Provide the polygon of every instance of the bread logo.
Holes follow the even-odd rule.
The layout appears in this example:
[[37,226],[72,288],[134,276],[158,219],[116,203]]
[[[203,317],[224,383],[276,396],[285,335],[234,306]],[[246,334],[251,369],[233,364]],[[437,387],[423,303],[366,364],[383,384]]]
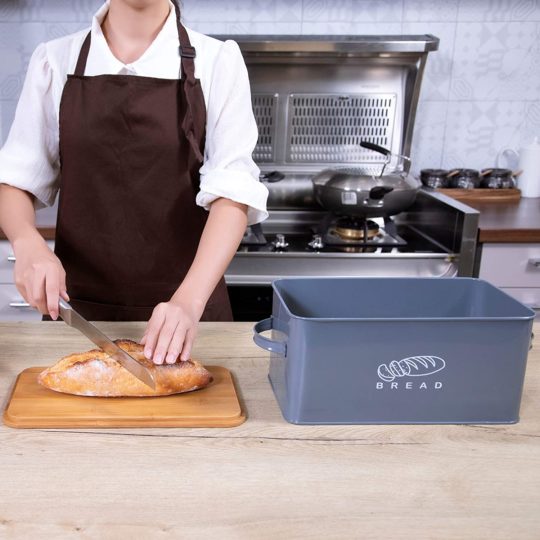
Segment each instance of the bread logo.
[[413,356],[397,361],[393,361],[388,364],[380,364],[377,371],[379,377],[384,381],[389,382],[397,378],[409,376],[426,376],[440,371],[445,368],[446,363],[442,358],[435,356]]

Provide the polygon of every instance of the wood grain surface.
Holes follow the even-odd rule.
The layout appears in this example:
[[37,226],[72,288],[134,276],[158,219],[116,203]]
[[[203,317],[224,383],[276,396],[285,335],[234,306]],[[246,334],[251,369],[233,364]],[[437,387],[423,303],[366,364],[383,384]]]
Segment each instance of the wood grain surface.
[[468,202],[467,204],[480,211],[479,224],[479,242],[540,242],[540,198],[521,198],[519,202],[510,204],[494,204],[478,202]]
[[[0,426],[0,538],[129,538],[334,539],[540,539],[540,351],[537,340],[529,357],[519,424],[510,425],[294,426],[283,421],[267,379],[268,355],[252,343],[251,323],[202,323],[193,355],[207,365],[222,365],[233,372],[248,420],[236,428],[145,428],[65,430],[19,430]],[[61,323],[1,323],[0,392],[5,403],[17,374],[26,367],[51,364],[61,356],[89,348],[85,338]],[[110,337],[138,339],[142,334],[144,323],[97,323]]]
[[53,391],[40,385],[37,380],[38,374],[46,367],[34,367],[23,370],[18,376],[4,413],[4,423],[10,427],[19,428],[78,428],[95,427],[100,428],[135,427],[232,427],[240,425],[245,419],[238,400],[231,374],[226,368],[219,366],[206,366],[213,376],[213,381],[205,388],[197,391],[158,397],[89,397],[66,394]]
[[471,189],[447,188],[439,188],[437,191],[464,203],[474,206],[474,203],[515,203],[520,201],[521,195],[521,191],[515,188],[501,189],[489,189],[485,188]]

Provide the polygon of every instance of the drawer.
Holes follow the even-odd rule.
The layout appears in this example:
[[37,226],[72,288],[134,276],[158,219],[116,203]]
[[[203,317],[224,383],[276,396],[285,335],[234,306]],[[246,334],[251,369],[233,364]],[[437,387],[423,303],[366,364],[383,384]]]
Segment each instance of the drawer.
[[499,287],[533,288],[540,287],[540,244],[483,244],[480,265],[479,277]]
[[[13,253],[11,245],[8,240],[0,241],[0,283],[13,283],[14,281],[13,272],[15,259]],[[54,249],[54,241],[50,240],[52,241],[47,241],[47,245],[52,249]]]
[[0,287],[0,321],[40,321],[42,316],[38,311],[30,307],[24,306],[25,302],[16,288],[14,284],[2,284]]
[[519,301],[525,305],[532,308],[536,310],[540,309],[540,288],[519,288],[500,288],[505,292]]

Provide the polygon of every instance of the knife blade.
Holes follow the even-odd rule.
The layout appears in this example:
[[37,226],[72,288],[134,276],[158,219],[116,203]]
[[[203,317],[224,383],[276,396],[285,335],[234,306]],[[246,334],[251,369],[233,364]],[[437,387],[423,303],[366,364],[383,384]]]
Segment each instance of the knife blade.
[[66,323],[79,331],[116,361],[123,367],[137,378],[153,389],[155,389],[155,382],[152,373],[144,366],[111,340],[96,327],[79,314],[69,303],[62,299],[59,299],[59,314]]

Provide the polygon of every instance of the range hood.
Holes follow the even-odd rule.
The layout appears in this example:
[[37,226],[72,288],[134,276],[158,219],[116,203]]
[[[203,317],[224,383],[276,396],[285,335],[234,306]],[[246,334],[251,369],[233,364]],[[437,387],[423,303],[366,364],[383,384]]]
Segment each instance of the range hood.
[[259,128],[259,140],[253,156],[262,171],[277,169],[292,174],[312,174],[327,164],[334,166],[358,165],[366,169],[379,170],[385,157],[358,146],[359,140],[369,140],[389,149],[395,154],[410,155],[413,131],[422,78],[428,54],[438,49],[439,39],[432,35],[380,35],[374,36],[352,35],[304,35],[300,36],[278,35],[221,35],[212,36],[221,40],[232,39],[237,42],[244,56],[250,79],[254,114]]

